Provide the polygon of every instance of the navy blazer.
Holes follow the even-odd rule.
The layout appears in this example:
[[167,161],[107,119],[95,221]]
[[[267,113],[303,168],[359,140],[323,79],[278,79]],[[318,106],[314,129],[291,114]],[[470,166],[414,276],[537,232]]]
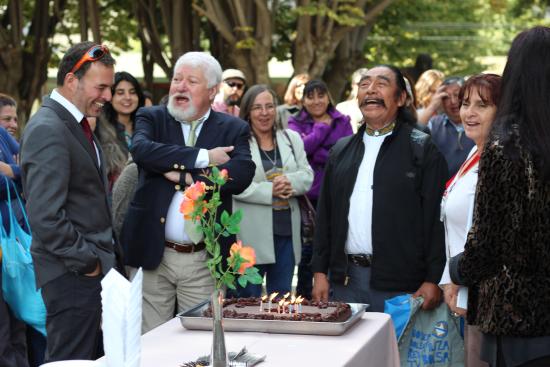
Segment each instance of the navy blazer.
[[[192,174],[194,181],[205,179],[201,175],[205,169],[196,169],[194,165],[200,148],[207,149],[226,146],[234,146],[234,150],[229,154],[231,158],[226,164],[219,166],[220,169],[227,168],[231,179],[222,188],[221,194],[222,204],[219,208],[218,215],[225,209],[231,214],[232,204],[232,195],[241,193],[248,187],[252,180],[255,170],[249,147],[250,129],[247,123],[238,118],[211,110],[209,117],[203,124],[194,147],[185,146],[181,123],[175,120],[168,112],[166,106],[155,106],[140,109],[136,116],[136,127],[132,142],[131,153],[139,168],[139,180],[135,195],[129,206],[121,232],[120,239],[124,252],[126,264],[135,267],[142,267],[148,271],[157,268],[163,256],[165,245],[165,221],[169,206],[175,192],[180,186],[166,179],[162,174],[172,170],[181,170],[182,174],[188,172]],[[229,247],[235,240],[234,235],[221,240],[223,257],[229,255]]]

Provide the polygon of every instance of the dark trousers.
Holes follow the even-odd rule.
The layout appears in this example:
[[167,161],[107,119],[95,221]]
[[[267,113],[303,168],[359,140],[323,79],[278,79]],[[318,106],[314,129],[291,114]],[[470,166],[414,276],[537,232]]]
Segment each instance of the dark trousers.
[[0,260],[0,366],[10,366],[25,367],[29,366],[27,359],[27,351],[25,337],[25,332],[26,328],[24,323],[15,318],[9,307],[5,302],[3,298],[2,287],[2,273],[1,268],[2,264]]
[[296,293],[307,299],[311,299],[311,295],[313,282],[313,273],[311,268],[312,252],[312,243],[303,244],[301,250],[301,260],[298,266]]
[[[274,235],[275,257],[275,263],[256,265],[261,275],[266,277],[266,290],[268,295],[274,292],[279,292],[281,295],[291,291],[292,280],[295,263],[293,248],[292,236],[282,236]],[[249,284],[238,293],[242,297],[257,297],[261,296],[262,290],[262,284]]]
[[332,296],[332,300],[353,303],[362,303],[370,305],[367,311],[378,312],[384,312],[384,300],[407,293],[403,291],[386,291],[373,289],[370,285],[371,271],[371,267],[363,267],[351,264],[348,269],[348,273],[349,279],[347,285],[331,282]]
[[46,337],[32,327],[27,327],[26,337],[28,350],[28,359],[30,367],[36,367],[41,366],[44,362],[46,347]]
[[74,359],[93,360],[99,358],[102,354],[100,322],[101,318],[101,300],[100,296],[102,275],[95,277],[88,277],[71,273],[67,273],[42,286],[42,294],[47,312],[46,328],[47,334],[47,350],[45,362]]

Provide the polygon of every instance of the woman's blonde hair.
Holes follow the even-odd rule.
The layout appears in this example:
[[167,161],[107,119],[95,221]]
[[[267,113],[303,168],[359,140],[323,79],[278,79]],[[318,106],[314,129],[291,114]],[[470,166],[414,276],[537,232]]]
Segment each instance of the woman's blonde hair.
[[433,95],[437,89],[442,83],[444,78],[444,74],[440,70],[434,69],[429,69],[422,73],[419,78],[415,85],[416,96],[417,102],[417,108],[426,108],[429,104]]
[[298,84],[304,85],[311,79],[307,73],[301,73],[303,74],[298,74],[293,77],[289,83],[283,99],[286,104],[292,106],[297,105],[301,102],[295,98],[295,90],[298,86]]

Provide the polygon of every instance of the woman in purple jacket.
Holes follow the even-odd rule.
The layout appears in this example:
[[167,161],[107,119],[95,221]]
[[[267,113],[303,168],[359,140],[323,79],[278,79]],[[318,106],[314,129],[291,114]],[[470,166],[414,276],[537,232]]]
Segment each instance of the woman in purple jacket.
[[[288,127],[299,133],[303,141],[309,164],[315,173],[313,183],[307,195],[315,208],[319,195],[321,182],[323,181],[324,169],[329,155],[329,151],[338,140],[353,133],[349,116],[341,114],[335,108],[326,85],[322,80],[311,80],[305,84],[302,100],[302,110],[295,116],[291,116],[288,121]],[[306,298],[311,298],[312,282],[313,275],[310,268],[311,254],[311,243],[302,243],[301,261],[298,267],[298,280],[296,292]]]
[[289,128],[299,133],[303,140],[306,153],[310,164],[314,172],[314,179],[313,184],[307,195],[315,206],[319,195],[320,187],[323,178],[325,165],[327,161],[329,151],[336,141],[353,133],[350,121],[350,117],[339,112],[335,108],[326,85],[323,81],[317,80],[310,80],[305,86],[302,101],[302,109],[297,115],[289,117]]

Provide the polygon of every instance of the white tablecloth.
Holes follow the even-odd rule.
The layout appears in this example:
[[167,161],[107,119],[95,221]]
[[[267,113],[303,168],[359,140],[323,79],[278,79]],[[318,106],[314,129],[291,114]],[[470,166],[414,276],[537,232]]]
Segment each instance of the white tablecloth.
[[[227,351],[238,351],[245,345],[250,353],[267,356],[266,361],[258,365],[262,367],[279,366],[313,366],[318,367],[329,366],[374,367],[399,367],[399,356],[394,329],[390,318],[387,314],[366,312],[363,317],[344,334],[340,336],[327,336],[232,332],[225,333]],[[142,350],[141,367],[179,367],[182,363],[195,360],[200,356],[209,354],[212,341],[212,333],[208,331],[185,330],[178,319],[173,319],[142,336]]]

